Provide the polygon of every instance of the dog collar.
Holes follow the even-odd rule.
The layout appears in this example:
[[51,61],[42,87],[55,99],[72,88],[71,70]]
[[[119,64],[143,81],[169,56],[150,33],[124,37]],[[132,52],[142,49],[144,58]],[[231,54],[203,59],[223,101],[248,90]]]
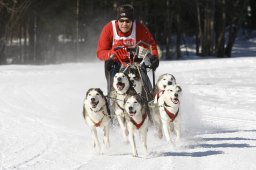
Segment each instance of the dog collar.
[[93,110],[90,106],[90,110],[94,112],[98,112],[102,111],[104,107],[106,104],[104,105],[97,111]]
[[136,122],[131,116],[130,118],[131,122],[135,125],[138,130],[143,124],[147,116],[146,112],[142,117],[142,120],[139,124],[137,123]]

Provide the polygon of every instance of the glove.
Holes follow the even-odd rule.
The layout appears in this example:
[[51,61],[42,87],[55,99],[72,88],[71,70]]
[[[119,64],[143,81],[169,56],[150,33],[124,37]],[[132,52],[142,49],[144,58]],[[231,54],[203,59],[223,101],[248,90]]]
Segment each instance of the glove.
[[149,57],[151,64],[152,69],[155,71],[159,65],[159,60],[157,56],[150,55]]
[[109,59],[108,60],[112,62],[115,61],[117,61],[118,60],[116,56],[115,49],[111,49],[108,55],[109,57]]
[[123,47],[121,48],[120,48],[116,50],[115,49],[115,53],[116,57],[122,60],[123,60],[127,59],[129,55],[127,49],[128,48]]
[[117,49],[112,49],[110,53],[110,59],[114,60],[115,61],[119,60],[117,59],[123,60],[127,59],[129,55],[127,49],[128,48],[122,47]]

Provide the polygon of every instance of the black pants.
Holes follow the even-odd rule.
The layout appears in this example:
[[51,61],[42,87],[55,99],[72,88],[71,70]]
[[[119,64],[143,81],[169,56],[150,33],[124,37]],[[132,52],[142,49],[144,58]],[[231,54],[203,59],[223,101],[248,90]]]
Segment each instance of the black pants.
[[118,72],[119,72],[120,68],[120,64],[116,62],[108,60],[106,61],[105,62],[105,75],[107,82],[107,88],[108,94],[111,92],[112,88],[112,84],[114,75]]

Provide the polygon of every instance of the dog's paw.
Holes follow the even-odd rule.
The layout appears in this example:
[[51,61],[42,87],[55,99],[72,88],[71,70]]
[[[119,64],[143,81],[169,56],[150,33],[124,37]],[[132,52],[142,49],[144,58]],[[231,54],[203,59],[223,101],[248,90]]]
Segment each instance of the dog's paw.
[[110,144],[108,140],[103,140],[104,145],[106,149],[109,149],[110,148]]
[[134,157],[138,157],[138,153],[137,152],[132,155]]
[[129,144],[129,141],[127,136],[123,138],[123,143],[127,145]]
[[103,153],[103,152],[100,146],[99,147],[97,146],[94,148],[95,154],[100,155]]
[[172,142],[171,138],[167,137],[166,136],[166,140],[168,143],[172,143]]
[[97,153],[97,155],[103,155],[103,151],[102,150],[98,150]]
[[96,143],[93,141],[91,141],[91,146],[94,148],[96,148]]

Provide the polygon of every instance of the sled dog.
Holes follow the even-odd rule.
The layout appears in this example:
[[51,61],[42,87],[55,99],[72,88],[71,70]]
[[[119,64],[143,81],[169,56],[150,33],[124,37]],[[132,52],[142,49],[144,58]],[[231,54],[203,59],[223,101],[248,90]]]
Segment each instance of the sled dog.
[[127,141],[128,132],[125,118],[124,111],[124,101],[125,97],[129,94],[135,94],[136,92],[133,88],[129,79],[128,75],[124,73],[120,72],[118,73],[116,73],[113,79],[113,89],[114,89],[111,93],[112,107],[115,114],[117,118],[119,124],[121,128],[122,134],[125,141]]
[[159,138],[161,139],[163,135],[162,132],[162,122],[160,119],[160,115],[158,107],[156,105],[160,95],[162,94],[167,86],[175,85],[176,84],[176,80],[174,76],[173,75],[169,73],[165,73],[160,76],[159,77],[156,83],[156,85],[154,89],[154,100],[150,102],[149,101],[149,106],[151,110],[152,113],[153,123],[155,127],[156,132]]
[[178,85],[170,85],[165,88],[165,89],[161,94],[158,99],[155,99],[155,102],[159,110],[159,113],[160,119],[162,123],[162,127],[164,134],[165,137],[168,142],[171,141],[171,134],[173,131],[176,135],[176,139],[179,139],[180,137],[180,112],[179,114],[180,104],[179,97],[182,91],[181,87]]
[[164,90],[167,86],[171,85],[175,85],[176,84],[176,80],[174,76],[173,75],[169,73],[164,73],[166,74],[162,74],[161,77],[160,75],[157,81],[156,86],[154,91],[156,92],[154,93],[158,93],[160,91]]
[[138,156],[137,150],[135,142],[135,135],[134,137],[135,131],[138,131],[141,138],[142,143],[144,147],[146,154],[147,152],[147,133],[149,124],[148,111],[143,103],[141,96],[137,94],[138,95],[128,95],[125,99],[125,110],[128,130],[129,132],[129,141],[132,148],[132,155],[136,157]]
[[128,73],[127,73],[131,82],[131,83],[137,94],[142,94],[142,90],[143,84],[141,76],[139,71],[138,69],[140,68],[136,68],[136,66],[135,65],[131,65],[129,69],[128,68]]
[[101,89],[97,88],[91,88],[87,91],[83,104],[83,116],[85,120],[91,131],[91,138],[92,146],[97,149],[100,154],[102,149],[97,135],[97,128],[103,128],[104,135],[103,138],[103,142],[106,148],[109,148],[110,144],[109,143],[109,133],[110,113],[107,101]]

